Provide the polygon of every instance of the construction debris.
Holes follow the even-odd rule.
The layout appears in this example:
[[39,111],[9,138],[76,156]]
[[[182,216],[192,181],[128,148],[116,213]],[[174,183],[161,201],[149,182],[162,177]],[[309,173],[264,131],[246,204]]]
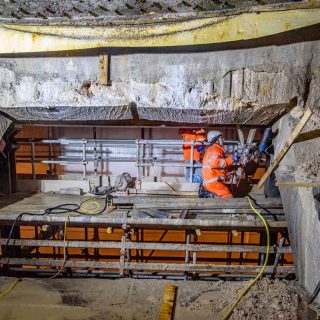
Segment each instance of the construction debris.
[[307,319],[308,307],[307,302],[307,295],[301,288],[296,281],[282,281],[276,280],[264,279],[252,288],[252,289],[237,307],[230,319],[233,320],[245,319],[252,320],[264,319],[273,320],[277,320],[281,319],[288,320]]

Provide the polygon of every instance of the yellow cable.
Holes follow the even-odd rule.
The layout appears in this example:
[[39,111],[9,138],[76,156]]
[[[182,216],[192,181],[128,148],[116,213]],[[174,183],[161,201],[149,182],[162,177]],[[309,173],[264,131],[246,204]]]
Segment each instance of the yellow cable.
[[253,279],[250,283],[241,294],[236,301],[231,307],[224,317],[223,316],[223,320],[228,320],[236,306],[238,305],[241,300],[247,293],[251,288],[260,278],[263,274],[268,262],[270,247],[270,236],[269,229],[268,225],[266,221],[260,213],[253,205],[251,201],[250,197],[247,196],[248,201],[251,208],[258,216],[260,220],[261,220],[265,227],[267,235],[267,248],[264,263],[261,270],[254,280]]
[[[91,201],[93,200],[89,201],[88,201],[83,204],[80,208],[84,213],[95,214],[95,213],[100,211],[100,204],[96,201]],[[87,209],[88,205],[92,205],[92,204],[96,205],[96,208],[92,210],[91,209]]]
[[8,294],[12,291],[19,281],[22,281],[22,279],[18,278],[16,278],[14,282],[6,289],[4,291],[0,293],[0,298],[2,298]]
[[65,221],[64,226],[64,245],[63,250],[64,248],[63,252],[64,256],[63,262],[60,268],[56,274],[55,274],[51,277],[48,279],[53,279],[57,277],[60,274],[64,267],[66,263],[67,258],[66,251],[67,244],[66,242],[67,226],[67,220],[69,219],[69,215]]

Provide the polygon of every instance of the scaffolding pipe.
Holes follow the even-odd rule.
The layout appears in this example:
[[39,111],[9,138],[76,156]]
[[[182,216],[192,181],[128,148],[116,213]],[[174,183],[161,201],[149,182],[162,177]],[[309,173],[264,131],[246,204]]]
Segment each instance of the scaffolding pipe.
[[[31,159],[34,180],[35,178],[35,163],[55,164],[63,165],[74,164],[82,164],[83,180],[87,180],[87,165],[89,161],[94,161],[94,175],[97,176],[98,158],[98,153],[100,153],[99,161],[117,161],[128,162],[135,161],[135,165],[137,166],[137,180],[141,180],[141,168],[153,166],[164,167],[180,167],[185,169],[189,168],[190,174],[189,182],[193,183],[194,169],[197,168],[201,168],[201,164],[194,164],[194,147],[203,143],[195,141],[186,142],[181,140],[130,140],[117,140],[95,139],[49,139],[28,138],[18,139],[15,141],[23,144],[27,143],[31,143],[32,152]],[[182,162],[181,164],[173,162],[180,162],[180,159],[172,160],[161,157],[160,159],[148,153],[148,157],[141,157],[140,153],[141,149],[140,146],[150,148],[153,146],[157,146],[162,148],[173,147],[180,147],[184,145],[190,145],[191,151],[191,155],[190,164]],[[68,156],[59,156],[59,158],[64,160],[51,160],[53,155],[49,154],[49,160],[36,160],[35,151],[35,143],[52,144],[60,144],[60,146],[68,145],[72,151],[79,150],[82,154],[78,153],[79,156],[70,155]],[[111,146],[116,147],[121,147],[128,146],[133,147],[136,143],[136,154],[135,158],[131,157],[103,157],[102,154],[106,152],[102,148]],[[231,145],[235,148],[243,147],[236,141],[225,141],[225,145]],[[100,144],[101,150],[97,151],[97,143]],[[82,145],[78,148],[70,147],[73,145]],[[23,163],[28,162],[28,160],[22,160],[17,161]],[[87,150],[91,148],[93,150]],[[74,161],[78,159],[80,161]]]
[[34,143],[31,143],[31,156],[32,172],[32,176],[33,180],[36,180],[35,162],[35,147]]
[[[150,263],[128,262],[124,262],[123,266],[118,262],[90,261],[72,260],[68,260],[64,263],[66,268],[91,268],[112,269],[116,269],[120,270],[122,267],[126,270],[139,270],[162,271],[201,272],[231,272],[258,273],[261,268],[260,266],[246,265],[226,265],[200,264],[192,265],[194,264],[160,263]],[[0,258],[0,264],[11,265],[49,266],[61,267],[62,260],[42,259],[9,258]],[[277,268],[277,273],[294,273],[294,266],[281,266]],[[273,274],[273,266],[267,266],[265,269],[265,273],[269,274]]]

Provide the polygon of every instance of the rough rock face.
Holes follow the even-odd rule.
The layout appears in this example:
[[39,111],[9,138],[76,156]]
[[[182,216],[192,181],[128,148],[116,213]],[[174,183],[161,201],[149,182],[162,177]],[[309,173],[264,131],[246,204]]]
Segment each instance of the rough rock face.
[[[24,0],[6,1],[0,1],[1,18],[15,22],[19,21],[44,20],[58,18],[68,20],[75,18],[82,18],[92,17],[96,19],[100,17],[106,17],[110,18],[114,17],[146,16],[150,14],[165,14],[184,13],[222,10],[239,9],[245,9],[262,4],[286,4],[291,0],[264,0],[263,2],[256,0],[242,0],[220,1],[203,0],[199,1],[195,0],[182,1],[178,0],[159,0],[155,1],[137,0],[92,0],[88,1],[76,0],[71,1],[55,0],[57,1],[43,0],[39,1],[35,0]],[[302,2],[302,0],[296,0],[296,2]]]
[[[99,55],[80,56],[0,58],[0,110],[19,121],[76,120],[114,120],[136,118],[152,120],[197,123],[220,123],[267,124],[275,117],[296,104],[303,106],[306,102],[313,107],[319,106],[320,40],[283,45],[231,50],[212,50],[200,52],[161,52],[155,51],[144,53],[123,51],[112,54],[110,60],[110,69],[111,86],[99,85]],[[136,115],[132,110],[132,105],[136,107]]]

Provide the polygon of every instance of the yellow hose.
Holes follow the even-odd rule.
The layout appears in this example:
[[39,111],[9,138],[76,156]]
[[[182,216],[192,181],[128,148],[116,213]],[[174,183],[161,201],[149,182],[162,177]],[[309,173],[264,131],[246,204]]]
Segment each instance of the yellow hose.
[[236,306],[238,305],[241,300],[247,293],[252,287],[260,278],[263,274],[268,262],[270,247],[270,236],[269,229],[268,225],[266,221],[260,213],[253,205],[251,201],[250,197],[247,196],[248,201],[251,208],[257,215],[264,225],[266,230],[267,236],[267,248],[264,263],[261,270],[254,280],[253,279],[241,294],[236,301],[231,307],[224,317],[223,316],[223,320],[228,320]]
[[14,282],[6,289],[4,291],[0,293],[0,298],[2,298],[8,294],[12,291],[19,281],[22,281],[22,279],[18,278],[16,278]]
[[[94,214],[100,211],[100,204],[96,201],[91,201],[93,200],[86,202],[80,207],[80,209],[81,211],[88,214]],[[96,206],[95,209],[88,209],[89,204],[90,205],[94,205]]]

